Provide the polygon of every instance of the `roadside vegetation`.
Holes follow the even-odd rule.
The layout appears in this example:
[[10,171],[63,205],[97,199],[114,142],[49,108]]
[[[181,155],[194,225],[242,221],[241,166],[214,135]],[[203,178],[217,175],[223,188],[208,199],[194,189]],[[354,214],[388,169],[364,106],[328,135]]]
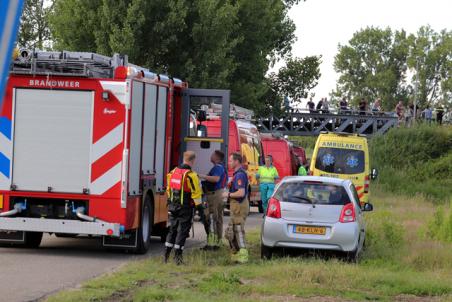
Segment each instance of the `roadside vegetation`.
[[383,190],[413,196],[421,194],[427,198],[438,203],[450,202],[452,197],[452,126],[433,126],[422,124],[415,127],[393,129],[385,135],[370,139],[371,163],[372,167],[377,167],[380,172],[377,182]]
[[366,248],[358,264],[349,263],[334,255],[318,255],[311,253],[281,253],[269,261],[261,261],[260,256],[259,230],[252,230],[248,237],[251,255],[249,264],[237,265],[230,263],[228,249],[224,247],[216,252],[206,252],[195,249],[187,253],[185,266],[178,267],[173,264],[163,265],[160,258],[153,258],[128,264],[112,274],[106,275],[83,284],[80,288],[62,292],[48,298],[48,301],[264,301],[360,301],[368,300],[389,301],[452,301],[452,244],[451,173],[446,172],[451,166],[451,147],[452,129],[423,126],[411,129],[395,129],[386,136],[375,138],[371,140],[372,165],[380,169],[379,180],[372,184],[371,200],[376,211],[366,214],[367,228]]

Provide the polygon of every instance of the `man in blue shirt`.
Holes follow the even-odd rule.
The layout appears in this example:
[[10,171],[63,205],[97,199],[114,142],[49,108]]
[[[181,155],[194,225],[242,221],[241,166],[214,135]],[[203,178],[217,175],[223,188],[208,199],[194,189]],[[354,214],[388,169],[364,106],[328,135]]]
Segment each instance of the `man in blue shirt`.
[[207,200],[207,206],[205,210],[205,216],[208,220],[209,228],[207,234],[207,244],[205,249],[218,249],[221,242],[223,230],[223,213],[224,207],[222,193],[223,189],[226,187],[227,181],[227,173],[223,164],[225,156],[223,152],[216,150],[211,156],[211,161],[214,165],[208,174],[209,175],[199,175],[200,178],[204,180],[202,184]]
[[249,185],[247,173],[242,169],[242,156],[238,153],[232,153],[229,159],[229,165],[234,171],[233,179],[230,184],[229,192],[225,192],[222,196],[229,199],[231,218],[225,236],[228,240],[233,253],[232,258],[233,261],[241,263],[246,263],[248,260],[248,250],[246,249],[245,236],[245,224],[249,211],[248,188]]

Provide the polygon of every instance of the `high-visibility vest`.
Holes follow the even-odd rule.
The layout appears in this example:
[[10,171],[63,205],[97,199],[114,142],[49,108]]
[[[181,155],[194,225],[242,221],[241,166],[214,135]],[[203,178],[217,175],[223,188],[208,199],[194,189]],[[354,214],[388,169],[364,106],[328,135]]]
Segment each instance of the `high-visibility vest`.
[[190,187],[188,183],[189,179],[188,178],[188,174],[192,170],[188,169],[175,168],[172,172],[170,178],[169,185],[171,194],[170,195],[170,201],[176,203],[180,202],[182,204],[190,201],[190,195],[191,191]]

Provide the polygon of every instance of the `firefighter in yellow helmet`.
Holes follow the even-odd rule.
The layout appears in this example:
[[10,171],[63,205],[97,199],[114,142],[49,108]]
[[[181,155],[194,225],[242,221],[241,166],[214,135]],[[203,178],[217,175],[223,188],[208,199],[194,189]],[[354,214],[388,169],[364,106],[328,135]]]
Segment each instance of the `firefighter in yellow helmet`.
[[183,253],[185,242],[189,235],[192,224],[195,206],[201,205],[202,189],[201,191],[200,183],[197,173],[191,170],[195,162],[196,154],[192,151],[186,151],[183,156],[183,163],[170,172],[167,176],[167,182],[168,186],[167,191],[168,199],[169,225],[169,232],[166,238],[164,260],[166,264],[169,259],[172,249],[176,250],[174,258],[177,265],[183,264]]

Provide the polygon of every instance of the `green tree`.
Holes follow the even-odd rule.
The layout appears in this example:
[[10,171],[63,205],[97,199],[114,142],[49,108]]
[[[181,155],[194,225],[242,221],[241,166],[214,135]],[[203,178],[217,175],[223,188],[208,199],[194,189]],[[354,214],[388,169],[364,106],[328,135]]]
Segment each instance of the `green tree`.
[[409,50],[409,42],[405,31],[397,31],[393,32],[390,28],[382,29],[369,27],[355,33],[347,45],[339,45],[339,51],[335,58],[334,68],[340,75],[338,82],[338,93],[348,97],[355,105],[362,97],[371,102],[377,98],[381,98],[384,109],[391,110],[395,107],[397,101],[408,97],[410,87],[406,85],[405,76],[407,68],[407,58]]
[[308,92],[316,86],[321,75],[320,70],[321,56],[309,56],[304,58],[291,58],[287,59],[286,66],[282,67],[277,73],[271,73],[267,79],[267,84],[269,88],[263,98],[263,103],[265,106],[258,112],[262,114],[267,114],[271,112],[278,114],[282,113],[283,103],[285,98],[290,98],[294,104],[299,103],[302,98],[308,98]]
[[290,54],[292,43],[295,39],[293,22],[287,16],[287,9],[299,1],[272,0],[268,1],[242,0],[108,0],[55,0],[55,7],[50,18],[52,33],[55,39],[55,48],[96,52],[110,56],[115,52],[129,54],[129,61],[161,73],[165,72],[188,81],[191,87],[232,89],[233,102],[242,106],[255,109],[263,106],[258,102],[267,91],[268,87],[265,76],[271,63]]
[[417,93],[416,97],[421,107],[435,104],[443,98],[450,101],[452,89],[451,85],[452,65],[452,31],[448,31],[444,30],[440,32],[436,32],[429,26],[424,26],[419,29],[416,35],[410,35],[410,53],[407,61],[409,66],[414,72],[413,82],[417,87]]
[[18,46],[21,47],[33,49],[43,49],[50,48],[50,31],[48,25],[48,18],[49,14],[52,9],[52,1],[38,0],[25,0],[22,16],[20,22],[20,29],[18,39]]
[[238,43],[233,52],[237,66],[230,80],[231,84],[233,102],[245,107],[250,107],[258,111],[265,107],[265,102],[261,101],[264,96],[267,95],[268,83],[264,78],[270,66],[279,59],[287,57],[291,52],[292,48],[292,44],[295,40],[294,32],[295,30],[295,25],[287,16],[288,7],[282,1],[276,0],[265,1],[245,0],[238,0],[234,2],[239,6],[238,17],[240,27],[236,34],[240,42]]

